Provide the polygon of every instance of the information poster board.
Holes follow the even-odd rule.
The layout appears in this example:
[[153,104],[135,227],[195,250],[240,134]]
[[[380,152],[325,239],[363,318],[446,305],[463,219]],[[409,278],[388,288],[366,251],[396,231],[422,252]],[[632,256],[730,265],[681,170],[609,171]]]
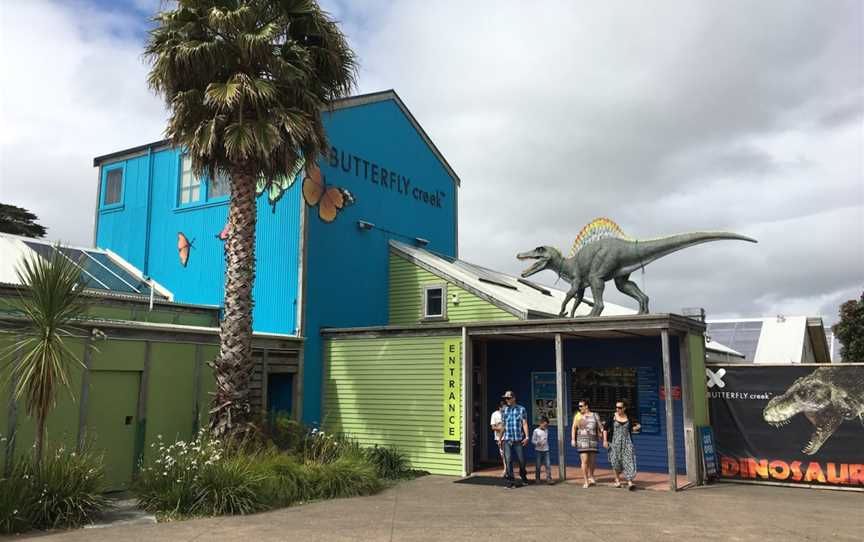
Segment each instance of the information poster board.
[[[578,402],[584,399],[588,400],[592,411],[596,413],[603,419],[609,419],[615,411],[615,402],[624,399],[631,405],[638,405],[637,380],[637,369],[633,367],[581,367],[572,369],[571,394],[572,401],[571,412],[578,412]],[[638,418],[640,413],[634,412]]]
[[718,465],[714,440],[713,433],[710,427],[703,426],[699,428],[701,445],[702,450],[703,464],[708,479],[713,479],[718,477]]
[[549,419],[550,425],[557,426],[557,408],[555,372],[532,372],[532,421],[533,425],[539,425],[541,416],[545,416]]
[[658,372],[655,367],[639,367],[637,371],[638,418],[641,424],[641,433],[646,434],[660,434],[660,401],[659,390],[660,386],[659,381]]

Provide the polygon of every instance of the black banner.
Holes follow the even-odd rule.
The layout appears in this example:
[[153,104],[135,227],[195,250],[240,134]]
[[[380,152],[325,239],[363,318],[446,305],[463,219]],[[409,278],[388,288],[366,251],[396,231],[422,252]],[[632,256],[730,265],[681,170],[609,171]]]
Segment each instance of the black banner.
[[715,444],[722,478],[797,484],[864,488],[864,363],[820,366],[808,365],[761,366],[757,365],[739,365],[707,366],[706,371],[711,423],[715,434]]

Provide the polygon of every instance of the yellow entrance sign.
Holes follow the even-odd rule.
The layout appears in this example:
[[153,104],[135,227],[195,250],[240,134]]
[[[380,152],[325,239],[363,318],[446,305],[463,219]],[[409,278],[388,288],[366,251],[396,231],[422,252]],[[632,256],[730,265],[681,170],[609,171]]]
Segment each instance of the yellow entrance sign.
[[443,367],[444,373],[443,400],[444,411],[443,436],[444,441],[453,441],[457,446],[461,438],[461,339],[449,339],[444,342],[444,362]]

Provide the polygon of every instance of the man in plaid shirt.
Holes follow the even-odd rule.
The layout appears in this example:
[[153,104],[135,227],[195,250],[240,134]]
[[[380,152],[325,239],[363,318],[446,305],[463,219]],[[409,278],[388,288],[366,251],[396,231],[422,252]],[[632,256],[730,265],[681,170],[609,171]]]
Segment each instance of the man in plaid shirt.
[[527,477],[524,453],[524,449],[529,439],[529,430],[527,420],[527,411],[523,406],[516,404],[514,395],[512,391],[507,391],[503,396],[506,402],[502,417],[504,432],[502,440],[506,467],[505,481],[506,487],[511,490],[514,486],[514,472],[512,460],[514,451],[518,459],[522,484],[527,484]]

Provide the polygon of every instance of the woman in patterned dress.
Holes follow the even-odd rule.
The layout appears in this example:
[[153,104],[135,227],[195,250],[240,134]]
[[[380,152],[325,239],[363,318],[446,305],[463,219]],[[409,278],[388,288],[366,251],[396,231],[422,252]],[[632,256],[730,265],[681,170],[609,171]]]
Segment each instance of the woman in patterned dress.
[[616,403],[616,412],[609,421],[603,435],[603,446],[608,449],[609,460],[613,470],[615,487],[622,487],[620,477],[622,473],[627,482],[628,491],[635,489],[634,482],[637,473],[636,468],[636,461],[631,434],[639,431],[640,423],[627,414],[627,401],[621,400]]
[[571,429],[571,445],[578,449],[584,480],[583,489],[596,484],[594,477],[596,465],[596,456],[598,451],[600,439],[603,433],[603,426],[598,415],[591,411],[587,400],[582,400],[578,402],[579,412],[575,415]]

